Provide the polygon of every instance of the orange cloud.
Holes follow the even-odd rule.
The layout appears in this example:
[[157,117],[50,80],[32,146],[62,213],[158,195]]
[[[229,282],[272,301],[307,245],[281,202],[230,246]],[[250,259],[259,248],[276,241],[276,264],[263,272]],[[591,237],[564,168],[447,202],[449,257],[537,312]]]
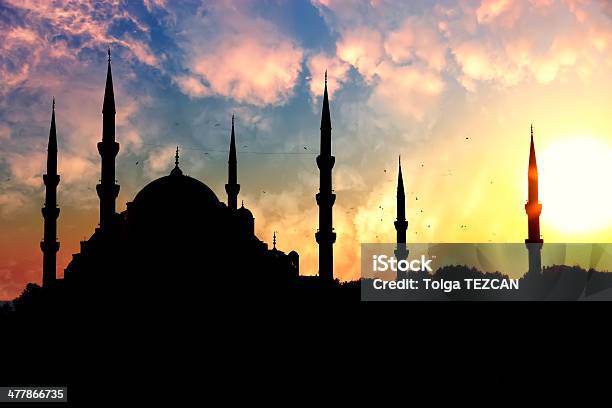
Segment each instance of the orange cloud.
[[26,204],[31,198],[22,193],[15,191],[9,191],[4,193],[0,193],[0,216],[8,216]]
[[377,68],[376,73],[380,79],[373,91],[369,104],[383,114],[388,113],[395,115],[398,119],[407,114],[419,120],[423,119],[424,115],[432,108],[437,101],[438,96],[443,92],[446,86],[444,81],[437,73],[421,68],[413,66],[397,66],[389,62],[383,62]]
[[336,57],[327,55],[323,53],[319,53],[310,56],[307,61],[308,69],[310,73],[310,79],[309,86],[310,92],[313,97],[319,97],[323,95],[324,87],[324,77],[326,70],[328,75],[328,89],[329,97],[332,98],[335,92],[339,90],[344,82],[348,80],[349,65],[345,62]]
[[[27,79],[29,72],[42,61],[43,55],[55,58],[62,58],[64,65],[69,60],[75,62],[79,50],[86,48],[101,48],[111,44],[116,44],[126,48],[135,59],[142,63],[159,68],[159,62],[146,43],[130,36],[124,38],[111,35],[109,31],[114,21],[121,19],[131,21],[140,30],[139,34],[147,36],[149,29],[128,13],[119,1],[106,2],[102,5],[92,0],[75,2],[63,0],[51,2],[42,0],[7,0],[7,5],[17,10],[25,12],[25,22],[28,28],[14,27],[9,31],[0,47],[4,55],[0,60],[0,75],[9,78],[9,84],[14,85]],[[11,62],[18,61],[22,69],[10,76],[7,68]],[[72,49],[67,48],[64,36],[80,40],[71,44]],[[28,45],[27,54],[18,53],[24,42]],[[102,14],[109,18],[100,18]]]
[[446,63],[446,56],[447,46],[444,42],[442,37],[435,25],[425,21],[417,17],[408,17],[403,23],[400,28],[389,33],[385,41],[385,50],[394,63],[401,64],[412,62],[417,59],[424,61],[428,66],[440,72],[444,67]]
[[479,23],[484,24],[489,23],[495,20],[496,18],[512,9],[517,3],[513,0],[483,0],[480,4],[476,11],[476,17]]
[[[276,44],[262,45],[260,41],[250,37],[236,38],[229,44],[220,44],[218,48],[194,57],[190,63],[193,79],[198,77],[200,85],[207,90],[191,96],[205,96],[209,94],[215,94],[230,97],[238,101],[261,106],[270,104],[274,105],[284,103],[291,96],[301,68],[302,51],[289,42],[282,41]],[[194,90],[198,88],[192,87],[188,89]]]
[[11,131],[10,127],[2,123],[0,123],[0,140],[8,141],[10,138]]
[[337,54],[339,58],[355,67],[367,80],[370,80],[374,74],[377,66],[384,57],[382,37],[378,31],[365,27],[346,31],[337,45]]
[[29,188],[37,189],[43,185],[42,176],[44,172],[44,168],[46,161],[46,154],[42,152],[36,152],[29,154],[9,154],[6,160],[10,169],[11,179],[12,182]]
[[203,78],[196,75],[183,75],[174,77],[174,80],[181,90],[184,93],[192,97],[204,97],[212,95],[212,92],[208,86],[203,82]]
[[201,97],[216,95],[232,98],[239,102],[258,106],[283,104],[292,96],[301,68],[303,53],[302,49],[286,36],[279,33],[276,27],[266,20],[245,14],[244,8],[233,7],[230,2],[211,5],[204,17],[196,17],[190,21],[185,35],[186,40],[183,45],[186,55],[185,66],[189,73],[176,75],[174,79],[183,92],[192,97]]

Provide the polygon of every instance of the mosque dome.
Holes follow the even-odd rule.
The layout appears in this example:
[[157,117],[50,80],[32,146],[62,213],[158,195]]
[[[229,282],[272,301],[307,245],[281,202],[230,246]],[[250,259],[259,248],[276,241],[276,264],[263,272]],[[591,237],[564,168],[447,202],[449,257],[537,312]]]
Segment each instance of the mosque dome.
[[254,234],[254,218],[252,212],[245,207],[243,202],[242,206],[236,210],[236,214],[238,221],[239,225],[241,225],[243,229],[247,234],[252,235]]
[[195,207],[201,210],[214,209],[218,208],[222,205],[214,192],[205,184],[198,180],[188,176],[183,175],[179,168],[175,167],[171,174],[157,179],[145,186],[136,196],[133,201],[133,207],[158,207],[163,204],[169,207],[176,207],[176,205],[184,205],[188,207]]
[[245,207],[244,208],[244,203],[241,204],[243,205],[239,208],[237,210],[238,217],[241,219],[247,220],[251,220],[251,222],[254,218],[252,212]]

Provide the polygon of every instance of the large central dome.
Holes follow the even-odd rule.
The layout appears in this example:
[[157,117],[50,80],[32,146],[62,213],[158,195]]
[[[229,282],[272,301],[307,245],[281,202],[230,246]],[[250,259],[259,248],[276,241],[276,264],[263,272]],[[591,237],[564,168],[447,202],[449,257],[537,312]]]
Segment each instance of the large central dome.
[[147,185],[138,193],[133,201],[133,207],[159,207],[161,203],[172,207],[185,205],[187,207],[196,207],[203,210],[220,208],[221,204],[219,200],[211,189],[199,180],[186,176],[176,167],[170,175],[162,177],[153,181]]

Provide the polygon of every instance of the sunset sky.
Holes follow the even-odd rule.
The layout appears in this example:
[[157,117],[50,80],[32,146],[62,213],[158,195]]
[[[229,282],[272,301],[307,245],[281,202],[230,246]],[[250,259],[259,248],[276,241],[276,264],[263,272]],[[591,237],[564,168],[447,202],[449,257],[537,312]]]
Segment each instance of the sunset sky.
[[58,266],[59,276],[82,240],[90,236],[97,224],[100,159],[95,145],[101,138],[101,113],[106,71],[106,48],[111,46],[117,115],[117,140],[122,147],[117,158],[117,179],[122,188],[117,201],[119,212],[146,183],[171,171],[175,146],[180,145],[182,171],[207,183],[224,202],[230,118],[235,112],[240,198],[254,212],[257,237],[269,243],[277,230],[279,249],[299,251],[301,274],[317,274],[316,247],[318,170],[316,165],[324,71],[328,69],[332,124],[335,193],[334,224],[338,237],[335,246],[335,276],[343,280],[358,279],[360,242],[393,242],[398,157],[401,153],[406,195],[409,242],[523,242],[527,233],[526,202],[530,123],[534,124],[540,181],[542,235],[546,242],[612,242],[612,3],[602,0],[369,0],[169,1],[1,0],[0,5],[0,300],[18,296],[26,282],[40,282],[44,166],[53,95],[56,99],[60,183],[57,192],[60,209]]

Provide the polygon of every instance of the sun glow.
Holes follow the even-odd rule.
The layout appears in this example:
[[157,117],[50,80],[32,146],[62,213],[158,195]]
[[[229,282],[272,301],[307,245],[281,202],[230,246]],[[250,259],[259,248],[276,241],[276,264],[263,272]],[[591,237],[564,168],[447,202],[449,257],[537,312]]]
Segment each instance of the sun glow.
[[572,233],[576,234],[600,231],[612,226],[612,212],[610,208],[612,201],[612,191],[610,179],[612,172],[612,146],[605,142],[592,137],[574,137],[554,142],[537,155],[539,178],[540,200],[543,204],[542,221],[546,225],[563,233]]

